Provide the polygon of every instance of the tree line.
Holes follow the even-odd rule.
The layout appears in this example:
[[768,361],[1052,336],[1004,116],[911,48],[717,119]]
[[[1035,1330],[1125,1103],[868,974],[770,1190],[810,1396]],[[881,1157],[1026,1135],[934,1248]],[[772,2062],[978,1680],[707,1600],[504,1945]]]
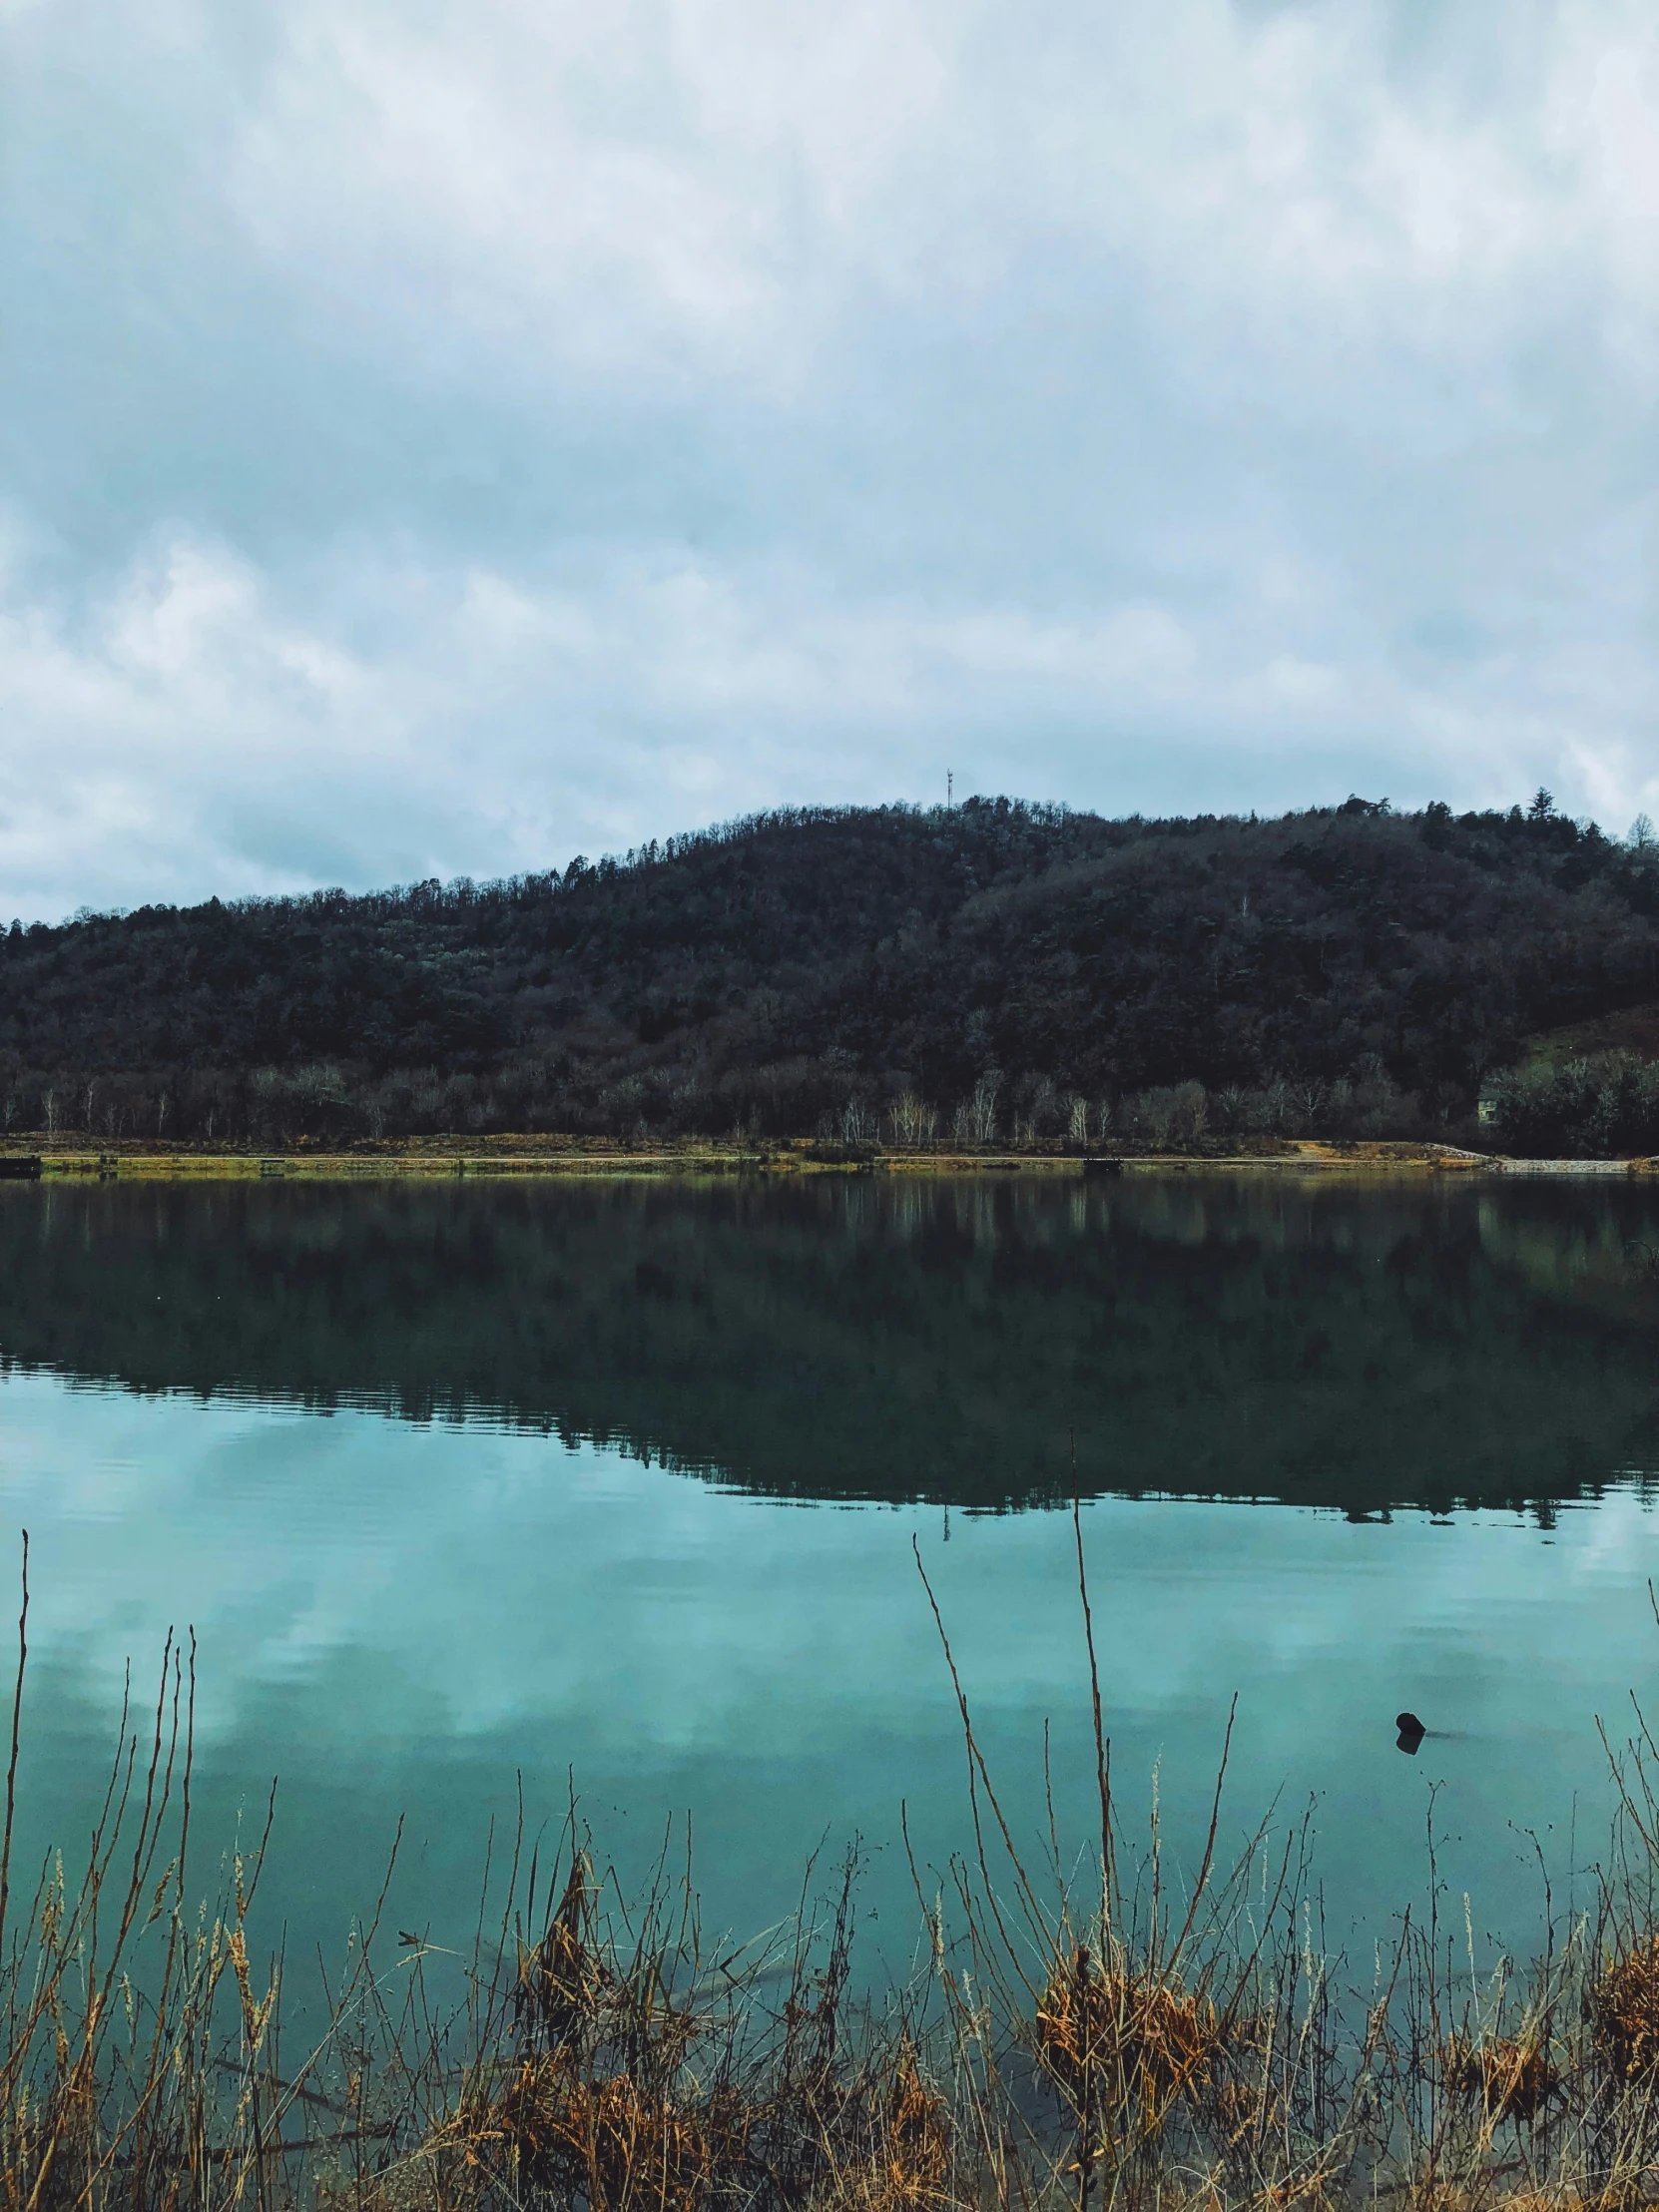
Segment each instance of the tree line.
[[[1550,1115],[1522,1065],[1528,1036],[1659,996],[1659,852],[1643,825],[1624,840],[1560,816],[1543,792],[1526,808],[1457,814],[1441,803],[1410,814],[1365,799],[1279,817],[1120,818],[980,797],[949,809],[898,806],[781,810],[593,862],[511,878],[97,913],[0,932],[0,1111],[6,1135],[266,1144],[507,1130],[643,1137],[712,1134],[977,1146],[1023,1142],[1184,1141],[1239,1132],[1469,1135],[1483,1090],[1509,1134],[1593,1144],[1659,1124],[1635,1075],[1586,1063],[1573,1112]],[[1622,1105],[1583,1107],[1611,1084]]]

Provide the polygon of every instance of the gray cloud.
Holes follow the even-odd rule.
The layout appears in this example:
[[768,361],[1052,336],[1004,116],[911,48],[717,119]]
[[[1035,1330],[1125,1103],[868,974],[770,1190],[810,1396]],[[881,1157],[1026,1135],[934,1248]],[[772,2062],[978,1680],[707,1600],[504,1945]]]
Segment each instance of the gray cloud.
[[544,864],[778,800],[939,796],[944,778],[1109,808],[1272,807],[1362,791],[1505,803],[1540,781],[1615,827],[1658,800],[1652,566],[1659,51],[1649,12],[1611,0],[1556,5],[1249,7],[1180,0],[1152,9],[647,0],[602,11],[485,0],[464,11],[380,0],[0,4],[7,116],[0,278],[12,307],[0,362],[0,908],[54,916],[76,904]]

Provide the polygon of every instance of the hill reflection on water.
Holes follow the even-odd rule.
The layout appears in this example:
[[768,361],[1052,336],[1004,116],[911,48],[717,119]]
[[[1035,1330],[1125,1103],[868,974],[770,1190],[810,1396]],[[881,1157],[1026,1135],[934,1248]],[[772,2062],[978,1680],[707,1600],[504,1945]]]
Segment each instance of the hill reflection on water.
[[776,1497],[933,1501],[1001,1510],[1070,1496],[1070,1433],[1083,1492],[1269,1498],[1372,1514],[1399,1505],[1507,1504],[1539,1510],[1659,1464],[1659,1301],[1638,1247],[1659,1244],[1659,1195],[1621,1184],[1374,1183],[1190,1174],[1112,1183],[881,1178],[805,1181],[0,1186],[0,1359],[139,1391],[236,1392],[278,1403],[370,1405],[407,1419],[490,1418],[593,1440]]

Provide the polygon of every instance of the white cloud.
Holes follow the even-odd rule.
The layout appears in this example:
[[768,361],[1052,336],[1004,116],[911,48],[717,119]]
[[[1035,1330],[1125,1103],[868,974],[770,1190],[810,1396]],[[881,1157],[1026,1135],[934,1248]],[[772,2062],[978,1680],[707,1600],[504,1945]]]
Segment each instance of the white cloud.
[[[1127,806],[1151,805],[1182,754],[1265,788],[1267,803],[1340,796],[1345,754],[1363,760],[1374,730],[1386,730],[1396,799],[1409,787],[1482,802],[1542,781],[1618,824],[1655,799],[1654,781],[1621,727],[1630,697],[1651,681],[1637,664],[1604,681],[1572,669],[1515,724],[1507,680],[1412,684],[1373,647],[1338,663],[1262,649],[1229,606],[1203,624],[1138,598],[1065,620],[1005,604],[938,612],[916,597],[846,599],[821,574],[629,554],[538,585],[479,566],[366,572],[360,557],[289,604],[277,584],[220,544],[181,536],[154,546],[77,622],[17,581],[0,613],[0,725],[33,733],[15,758],[0,819],[0,873],[18,910],[56,915],[74,904],[533,867],[796,796],[844,800],[872,792],[933,799],[948,764],[959,787],[1074,794],[1079,760]],[[391,602],[405,617],[390,639],[376,633],[376,610]]]
[[609,10],[485,0],[466,10],[354,0],[241,8],[62,5],[0,12],[0,57],[17,92],[0,256],[14,338],[0,368],[0,482],[18,526],[0,564],[0,907],[52,912],[94,900],[528,864],[784,798],[933,796],[943,776],[1109,806],[1274,806],[1360,788],[1485,802],[1549,781],[1563,803],[1615,817],[1652,801],[1656,659],[1650,600],[1659,25],[1627,0],[1517,1],[1417,17],[1373,0],[1304,7],[1184,0],[1153,10],[934,1],[628,0]]
[[[231,197],[249,231],[302,282],[345,266],[369,278],[367,305],[402,272],[446,269],[474,302],[493,291],[514,337],[523,313],[550,309],[546,336],[581,353],[593,334],[559,308],[654,308],[683,334],[775,340],[779,325],[836,284],[886,277],[933,292],[1005,276],[1028,247],[1089,240],[1201,294],[1249,305],[1264,324],[1293,302],[1356,313],[1370,329],[1412,289],[1467,310],[1471,291],[1559,271],[1563,251],[1621,259],[1653,197],[1654,30],[1631,10],[1567,7],[1545,31],[1532,10],[1470,13],[1493,92],[1471,97],[1455,65],[1390,68],[1394,10],[1360,5],[1250,17],[1215,0],[1099,17],[1074,7],[946,9],[930,0],[831,11],[743,0],[672,0],[599,12],[484,0],[464,18],[370,5],[290,14],[291,31],[237,133]],[[441,325],[449,292],[417,293],[416,319]],[[1651,288],[1650,256],[1630,268]]]

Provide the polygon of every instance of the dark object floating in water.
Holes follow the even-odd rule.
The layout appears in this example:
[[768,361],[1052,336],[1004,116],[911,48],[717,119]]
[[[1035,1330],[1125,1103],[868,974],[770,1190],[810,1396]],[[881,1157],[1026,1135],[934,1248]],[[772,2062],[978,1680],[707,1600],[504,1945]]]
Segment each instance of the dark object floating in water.
[[42,1172],[42,1162],[39,1156],[11,1154],[0,1156],[0,1179],[29,1180],[39,1180]]
[[1408,1711],[1403,1711],[1396,1715],[1395,1724],[1397,1732],[1396,1748],[1409,1756],[1415,1756],[1426,1733],[1424,1726],[1414,1714]]

